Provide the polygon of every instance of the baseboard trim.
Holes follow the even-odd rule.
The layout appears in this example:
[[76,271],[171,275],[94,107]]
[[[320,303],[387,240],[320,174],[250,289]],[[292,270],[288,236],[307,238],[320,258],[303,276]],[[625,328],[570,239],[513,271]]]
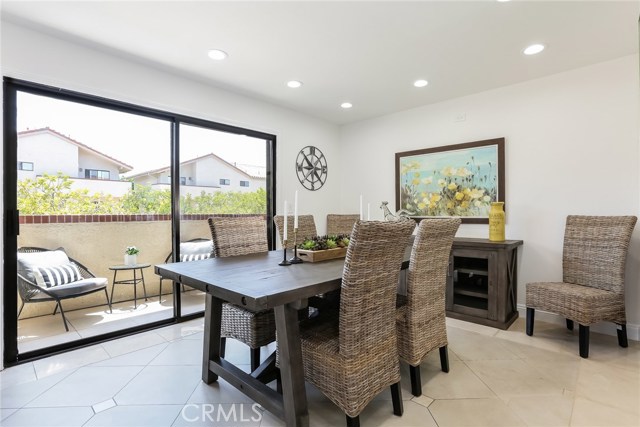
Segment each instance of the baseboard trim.
[[[536,310],[535,315],[535,320],[539,320],[564,326],[566,325],[565,318],[556,314],[540,310]],[[610,322],[603,322],[595,325],[591,325],[590,330],[594,332],[600,333],[613,336],[617,336],[615,324]],[[627,323],[627,334],[629,340],[640,341],[640,325],[636,324]],[[518,304],[517,306],[520,317],[526,320],[526,306],[523,304]]]

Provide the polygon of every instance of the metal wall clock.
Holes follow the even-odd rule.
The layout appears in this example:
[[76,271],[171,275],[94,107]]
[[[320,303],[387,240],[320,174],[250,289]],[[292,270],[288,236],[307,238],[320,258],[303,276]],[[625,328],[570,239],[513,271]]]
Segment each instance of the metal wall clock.
[[313,191],[320,189],[324,184],[327,178],[327,162],[323,153],[317,148],[313,146],[306,146],[298,154],[296,161],[296,169],[298,178],[301,184],[308,190]]

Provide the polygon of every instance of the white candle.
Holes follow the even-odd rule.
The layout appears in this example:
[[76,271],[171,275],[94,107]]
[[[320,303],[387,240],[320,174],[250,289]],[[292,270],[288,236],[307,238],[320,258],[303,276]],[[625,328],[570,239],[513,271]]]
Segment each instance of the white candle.
[[294,199],[294,229],[297,229],[298,227],[298,192],[296,189]]
[[370,203],[368,203],[367,206],[367,220],[371,220],[370,215]]
[[361,194],[359,197],[359,208],[360,220],[363,220],[363,198]]
[[284,204],[284,224],[283,237],[283,241],[286,241],[288,236],[287,235],[287,211],[288,205],[287,207],[287,202],[285,199]]

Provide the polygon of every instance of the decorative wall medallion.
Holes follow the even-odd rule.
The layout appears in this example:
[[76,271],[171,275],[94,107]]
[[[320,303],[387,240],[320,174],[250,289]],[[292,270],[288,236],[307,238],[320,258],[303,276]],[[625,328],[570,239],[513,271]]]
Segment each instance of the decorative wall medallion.
[[296,169],[298,178],[301,184],[308,190],[313,191],[320,189],[324,184],[327,178],[327,162],[323,153],[317,148],[313,146],[306,146],[298,154],[296,161]]

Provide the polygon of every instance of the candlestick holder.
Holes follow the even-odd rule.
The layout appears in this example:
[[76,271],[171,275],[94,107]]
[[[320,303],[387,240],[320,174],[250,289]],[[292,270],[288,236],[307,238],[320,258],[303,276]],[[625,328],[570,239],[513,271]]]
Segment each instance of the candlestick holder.
[[287,240],[283,240],[283,260],[278,264],[281,266],[290,266],[291,264],[287,258]]
[[297,252],[297,236],[298,228],[294,228],[294,256],[288,260],[292,264],[296,264],[303,263],[302,259],[298,257]]

